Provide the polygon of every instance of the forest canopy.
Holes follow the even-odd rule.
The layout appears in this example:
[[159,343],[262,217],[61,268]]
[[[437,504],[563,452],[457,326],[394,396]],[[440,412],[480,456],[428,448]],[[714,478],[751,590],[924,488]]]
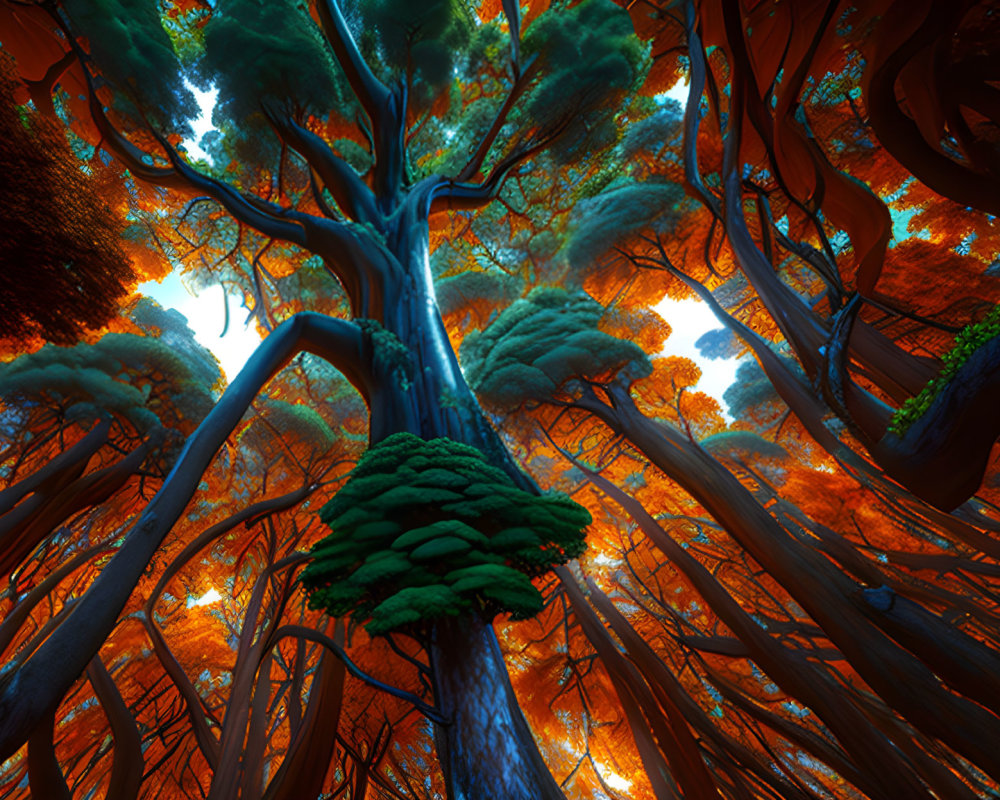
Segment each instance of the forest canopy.
[[[427,0],[162,0],[0,0],[0,168],[7,179],[0,242],[0,798],[510,800],[883,800],[1000,797],[1000,483],[995,444],[1000,432],[1000,110],[1000,14],[990,1],[684,0]],[[226,374],[184,316],[139,294],[138,284],[175,273],[190,288],[236,294],[262,341],[238,374]],[[699,301],[718,324],[693,338],[705,359],[737,360],[736,381],[718,398],[705,392],[700,367],[668,349],[689,322],[657,313],[663,299]],[[193,141],[198,92],[215,92],[210,132]]]

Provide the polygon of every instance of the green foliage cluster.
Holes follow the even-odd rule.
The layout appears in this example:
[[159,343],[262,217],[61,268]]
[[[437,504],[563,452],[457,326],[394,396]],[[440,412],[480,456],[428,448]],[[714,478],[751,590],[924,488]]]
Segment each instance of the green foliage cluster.
[[[186,135],[191,133],[186,121],[198,115],[193,94],[185,88],[181,65],[170,37],[162,24],[158,4],[135,0],[66,0],[64,6],[78,32],[87,37],[93,57],[101,66],[101,76],[116,87],[115,100],[119,108],[139,120],[146,118],[162,130],[168,129]],[[130,104],[133,100],[139,101],[139,109]]]
[[370,619],[365,627],[373,635],[408,628],[445,616],[476,612],[488,619],[503,611],[518,619],[530,618],[541,609],[542,599],[529,578],[581,554],[585,548],[583,529],[591,522],[589,513],[562,493],[536,496],[519,489],[503,471],[489,464],[477,449],[443,438],[427,441],[408,433],[397,433],[367,451],[342,489],[319,513],[333,532],[314,546],[311,561],[300,577],[309,595],[309,605],[335,615],[352,614]]
[[532,91],[523,109],[527,117],[542,127],[571,116],[574,124],[550,152],[565,164],[586,152],[595,150],[618,139],[613,119],[604,110],[615,95],[631,90],[641,82],[648,67],[646,48],[636,36],[627,12],[609,0],[584,0],[575,4],[555,3],[526,29],[521,46],[522,59],[525,63],[536,57],[543,61],[544,77]]
[[926,413],[937,397],[976,350],[1000,334],[1000,306],[995,306],[978,322],[968,325],[956,335],[953,347],[941,357],[942,367],[938,375],[931,379],[918,394],[908,400],[893,414],[888,427],[888,431],[898,436],[904,436],[908,430],[922,415]]
[[737,369],[734,383],[723,393],[723,400],[727,405],[731,416],[740,417],[751,409],[764,404],[778,401],[778,396],[773,386],[756,359],[751,358],[741,361]]
[[481,397],[501,407],[515,407],[527,400],[544,400],[553,397],[568,380],[579,377],[595,377],[629,367],[636,377],[648,375],[652,369],[647,356],[637,345],[602,332],[597,327],[605,309],[583,292],[572,292],[556,287],[539,287],[507,308],[485,330],[468,334],[462,344],[461,355],[464,372],[470,385]]
[[738,356],[741,351],[742,343],[728,327],[710,330],[701,335],[695,342],[695,346],[704,358],[711,359],[729,359]]
[[332,108],[348,120],[354,115],[356,106],[343,74],[333,58],[321,32],[302,5],[294,0],[219,0],[204,31],[204,55],[196,67],[202,84],[215,83],[219,93],[213,120],[217,124],[236,123],[235,128],[226,127],[227,137],[236,136],[248,146],[255,140],[260,145],[262,134],[271,142],[270,130],[260,112],[262,103],[294,103],[296,108],[324,117]]
[[326,420],[312,407],[301,403],[293,403],[275,398],[261,396],[255,403],[253,422],[240,439],[241,445],[252,447],[259,454],[266,459],[276,459],[287,453],[289,449],[304,445],[312,452],[318,454],[329,450],[335,445],[336,437]]
[[408,74],[414,102],[421,105],[431,99],[436,90],[452,79],[457,55],[466,50],[474,36],[476,25],[470,6],[460,0],[428,0],[418,3],[407,0],[369,0],[358,7],[363,26],[362,41],[368,40],[366,50],[385,66],[388,78]]
[[[187,330],[188,342],[170,344],[170,337],[146,336],[109,332],[93,345],[82,343],[69,348],[47,344],[37,351],[0,365],[0,400],[12,405],[37,404],[59,407],[67,419],[88,422],[109,414],[128,421],[140,436],[161,427],[175,432],[174,438],[177,444],[204,418],[214,405],[213,391],[220,378],[215,358],[194,341],[191,333]],[[167,312],[163,316],[176,325]]]
[[663,232],[673,226],[680,214],[679,207],[684,197],[683,189],[679,185],[660,181],[635,182],[631,180],[615,181],[600,187],[600,192],[585,198],[576,204],[570,217],[570,233],[566,254],[571,265],[578,269],[586,269],[607,251],[639,231]]

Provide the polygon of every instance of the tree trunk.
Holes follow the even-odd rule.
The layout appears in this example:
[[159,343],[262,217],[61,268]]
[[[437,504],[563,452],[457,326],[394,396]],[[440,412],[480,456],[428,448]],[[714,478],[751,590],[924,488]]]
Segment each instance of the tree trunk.
[[[369,404],[372,445],[397,432],[407,431],[426,439],[444,437],[477,448],[489,462],[504,470],[520,488],[537,494],[538,488],[514,461],[468,387],[438,310],[429,261],[427,219],[413,199],[409,199],[387,237],[403,277],[382,287],[381,325],[405,346],[409,361],[406,380],[401,380],[398,369],[374,359],[379,378]],[[546,766],[517,701],[492,627],[475,615],[438,621],[426,646],[430,655],[436,705],[450,722],[435,729],[435,738],[450,800],[501,798],[505,800],[561,800],[565,797]]]
[[437,705],[450,723],[435,727],[435,740],[450,800],[479,800],[487,798],[502,798],[506,800],[563,800],[564,795],[543,761],[513,692],[495,633],[490,625],[474,616],[439,621],[434,627],[430,648],[433,682]]

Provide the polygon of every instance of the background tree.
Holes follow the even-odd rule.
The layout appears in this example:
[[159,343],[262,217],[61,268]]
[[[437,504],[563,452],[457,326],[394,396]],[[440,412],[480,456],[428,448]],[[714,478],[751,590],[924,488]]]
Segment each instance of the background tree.
[[49,340],[64,345],[74,343],[84,330],[99,328],[117,315],[119,306],[136,278],[119,238],[126,225],[117,212],[123,190],[116,188],[107,166],[99,163],[89,175],[79,170],[80,164],[58,124],[27,105],[27,92],[17,83],[9,55],[0,59],[0,169],[4,170],[7,200],[0,230],[0,301],[6,311],[0,319],[0,339],[16,350],[25,339]]
[[[267,339],[220,397],[215,368],[174,316],[140,304],[97,343],[27,353],[4,366],[4,495],[18,535],[3,540],[9,582],[0,696],[4,796],[214,797],[981,797],[996,792],[1000,766],[986,743],[999,735],[994,478],[978,487],[995,434],[986,415],[993,394],[995,237],[987,204],[969,210],[936,196],[969,175],[990,180],[989,59],[996,27],[984,4],[914,10],[900,28],[898,4],[630,4],[631,25],[611,3],[485,4],[175,4],[157,10],[74,2],[2,5],[0,43],[13,54],[35,108],[58,118],[85,159],[124,166],[125,250],[147,274],[165,259],[197,285],[236,286]],[[699,370],[686,359],[658,356],[671,330],[649,307],[664,296],[694,293],[712,306],[725,330],[702,339],[704,350],[750,353],[723,408],[697,389]],[[220,89],[208,161],[190,162],[179,147],[193,109],[182,76]],[[894,89],[893,104],[939,157],[929,168],[899,119],[864,115]],[[686,110],[659,95],[685,73],[691,82]],[[966,74],[972,94],[942,93]]]

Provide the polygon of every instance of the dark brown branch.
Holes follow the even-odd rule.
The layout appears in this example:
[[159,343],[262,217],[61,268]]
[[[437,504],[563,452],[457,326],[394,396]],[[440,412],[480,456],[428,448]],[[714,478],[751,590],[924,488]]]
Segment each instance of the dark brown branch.
[[110,725],[114,748],[113,762],[107,796],[108,800],[136,800],[142,780],[144,763],[141,738],[135,722],[118,689],[98,654],[93,658],[87,668],[87,675]]

